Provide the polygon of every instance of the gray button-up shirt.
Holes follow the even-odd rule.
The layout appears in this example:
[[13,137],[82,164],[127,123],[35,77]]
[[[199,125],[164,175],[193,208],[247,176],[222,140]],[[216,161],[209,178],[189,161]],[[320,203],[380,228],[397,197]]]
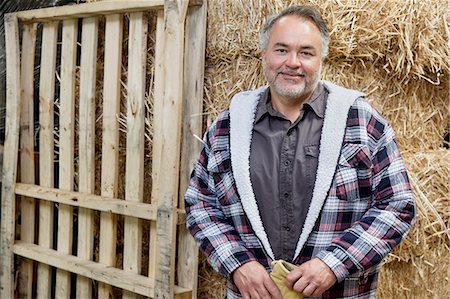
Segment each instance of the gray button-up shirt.
[[250,166],[251,180],[263,223],[276,259],[283,259],[291,262],[294,257],[295,250],[311,201],[313,188],[317,170],[320,138],[328,93],[320,82],[309,100],[302,105],[300,115],[297,120],[293,123],[272,107],[269,88],[264,94],[258,105],[253,132],[250,157]]

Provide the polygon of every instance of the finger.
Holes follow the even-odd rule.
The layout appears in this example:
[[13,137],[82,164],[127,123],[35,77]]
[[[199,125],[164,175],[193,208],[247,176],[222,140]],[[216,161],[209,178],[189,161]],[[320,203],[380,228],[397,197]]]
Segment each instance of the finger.
[[251,297],[249,298],[254,299],[261,299],[261,297],[259,295],[258,291],[255,289],[251,291]]
[[303,269],[299,267],[293,270],[289,273],[287,274],[286,279],[286,285],[290,288],[292,289],[295,283],[302,277],[303,273]]
[[319,288],[316,288],[314,292],[309,296],[313,297],[320,297],[325,291],[325,289],[323,288],[317,287]]
[[271,297],[269,293],[265,287],[258,289],[258,296],[259,294],[260,298],[265,299],[271,299]]
[[244,299],[251,299],[249,294],[247,293],[243,293],[241,294],[243,298]]
[[270,294],[275,299],[283,299],[282,295],[276,284],[270,279],[266,284],[266,287]]
[[281,294],[274,282],[268,276],[268,279],[264,280],[263,284],[263,288],[265,288],[259,292],[262,298],[266,298],[271,299],[271,298],[278,299],[283,299]]
[[297,280],[293,287],[293,291],[294,289],[297,292],[301,292],[302,294],[304,290],[308,285],[308,283],[304,277],[302,277],[298,280]]
[[317,286],[313,284],[308,284],[305,288],[302,293],[306,296],[312,296],[312,295],[317,288]]

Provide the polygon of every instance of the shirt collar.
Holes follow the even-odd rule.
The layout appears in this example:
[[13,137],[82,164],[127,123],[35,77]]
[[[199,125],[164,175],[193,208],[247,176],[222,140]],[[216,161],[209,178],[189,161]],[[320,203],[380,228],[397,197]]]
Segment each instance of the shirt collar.
[[[323,119],[324,117],[326,105],[326,99],[328,93],[325,88],[321,82],[319,82],[316,88],[311,96],[308,101],[304,103],[301,109],[305,109],[307,105],[318,117]],[[260,101],[259,101],[255,118],[255,122],[257,122],[266,114],[273,116],[282,116],[279,112],[274,109],[271,103],[270,88],[267,88],[262,94]]]
[[314,112],[318,117],[323,119],[325,114],[326,103],[327,93],[322,83],[320,81],[317,86],[309,100],[304,105],[308,105]]

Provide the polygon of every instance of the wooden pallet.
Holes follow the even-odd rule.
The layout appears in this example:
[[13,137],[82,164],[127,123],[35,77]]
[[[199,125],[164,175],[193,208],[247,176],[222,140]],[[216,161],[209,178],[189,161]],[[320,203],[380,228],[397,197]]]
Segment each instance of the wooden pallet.
[[[197,248],[185,228],[185,216],[182,196],[200,144],[192,135],[201,134],[206,12],[206,0],[149,0],[145,1],[107,1],[5,14],[7,73],[6,135],[3,166],[0,250],[0,298],[32,298],[49,298],[52,294],[58,298],[68,298],[75,293],[78,298],[93,298],[92,281],[98,281],[98,298],[109,298],[113,287],[122,288],[124,299],[142,295],[152,298],[196,298],[197,272]],[[144,203],[145,98],[146,94],[147,36],[153,28],[147,23],[147,11],[156,11],[153,102],[153,135],[150,203]],[[99,19],[104,23],[103,106],[96,112]],[[119,168],[119,124],[117,120],[121,103],[126,103],[126,158],[124,171]],[[148,275],[142,275],[142,221],[150,221]],[[123,218],[123,268],[116,268],[117,215]],[[98,259],[94,261],[94,213],[99,213]],[[124,58],[129,77],[126,81],[126,96],[121,90],[121,76]],[[124,198],[118,198],[119,178],[125,176]],[[34,109],[39,106],[39,132],[34,131]],[[102,120],[101,142],[97,138],[95,123],[99,116]],[[96,156],[101,154],[100,178],[96,177]],[[36,43],[42,41],[39,63],[35,61]],[[39,140],[39,158],[35,160],[34,144],[36,135]],[[123,58],[122,43],[128,41],[128,56]],[[34,95],[35,80],[39,81],[38,95]],[[40,65],[39,77],[34,72],[35,63]],[[55,146],[55,127],[59,133]],[[122,35],[126,24],[128,36]],[[72,274],[76,274],[76,284],[73,283]],[[81,76],[76,81],[76,68]],[[74,222],[78,234],[74,238]],[[20,262],[16,268],[14,255]],[[20,227],[15,215],[20,215]],[[56,268],[56,280],[51,278]],[[72,253],[74,240],[77,250]],[[19,231],[20,241],[14,238]],[[77,220],[72,219],[76,210]]]

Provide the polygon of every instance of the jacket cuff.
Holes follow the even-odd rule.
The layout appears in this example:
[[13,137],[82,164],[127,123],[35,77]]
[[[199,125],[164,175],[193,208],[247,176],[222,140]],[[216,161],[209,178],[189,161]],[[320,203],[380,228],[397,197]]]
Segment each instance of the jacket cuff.
[[337,282],[341,282],[350,274],[343,262],[335,255],[335,253],[328,251],[321,251],[316,257],[320,259],[330,267],[330,268],[334,273],[337,279]]
[[229,254],[224,258],[220,260],[220,265],[218,265],[218,272],[222,274],[228,278],[232,279],[232,276],[235,270],[244,264],[251,261],[256,260],[256,259],[250,252],[245,250],[246,251],[236,251]]

